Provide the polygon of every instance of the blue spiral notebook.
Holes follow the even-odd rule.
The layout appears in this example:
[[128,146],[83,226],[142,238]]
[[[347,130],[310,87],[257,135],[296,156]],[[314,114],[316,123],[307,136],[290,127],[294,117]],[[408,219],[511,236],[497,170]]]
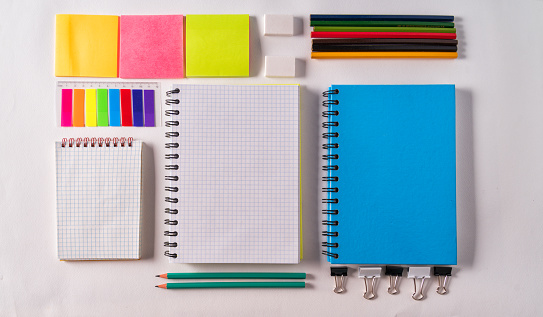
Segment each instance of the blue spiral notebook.
[[327,218],[323,223],[326,229],[322,234],[326,237],[324,253],[332,264],[454,265],[457,261],[456,206],[455,104],[455,85],[332,85],[324,95],[329,98],[323,103],[328,108],[322,113],[327,119],[323,126],[328,130],[323,135],[326,141],[324,145],[327,176],[324,177],[326,194],[324,212]]

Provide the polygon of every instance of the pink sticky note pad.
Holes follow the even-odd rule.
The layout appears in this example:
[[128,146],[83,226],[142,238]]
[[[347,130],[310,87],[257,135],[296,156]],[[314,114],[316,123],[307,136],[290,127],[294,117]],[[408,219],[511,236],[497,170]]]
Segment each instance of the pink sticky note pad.
[[122,15],[120,19],[120,45],[119,72],[121,78],[184,78],[183,57],[183,15]]

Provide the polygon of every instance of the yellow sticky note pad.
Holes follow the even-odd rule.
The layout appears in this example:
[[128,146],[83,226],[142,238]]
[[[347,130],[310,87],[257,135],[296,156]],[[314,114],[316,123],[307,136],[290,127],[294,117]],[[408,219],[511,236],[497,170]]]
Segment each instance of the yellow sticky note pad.
[[55,76],[80,77],[117,77],[118,71],[117,63],[118,59],[118,34],[119,16],[58,14],[56,17],[56,31]]
[[186,15],[186,77],[249,77],[249,15]]

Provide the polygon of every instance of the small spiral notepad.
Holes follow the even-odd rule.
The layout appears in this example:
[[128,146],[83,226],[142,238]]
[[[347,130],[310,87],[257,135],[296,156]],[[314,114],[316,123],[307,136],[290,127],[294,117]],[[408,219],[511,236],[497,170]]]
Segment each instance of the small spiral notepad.
[[65,140],[56,143],[57,203],[58,258],[62,260],[107,260],[140,259],[141,178],[142,162],[142,142],[122,139],[76,139]]

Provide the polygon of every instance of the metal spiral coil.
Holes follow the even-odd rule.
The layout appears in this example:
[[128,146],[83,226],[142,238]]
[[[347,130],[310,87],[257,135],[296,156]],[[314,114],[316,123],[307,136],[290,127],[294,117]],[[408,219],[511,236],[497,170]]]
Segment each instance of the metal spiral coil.
[[169,97],[173,94],[177,94],[181,91],[180,90],[179,88],[175,88],[175,89],[167,91],[166,94],[167,97]]
[[178,214],[178,210],[176,209],[169,208],[165,208],[165,213],[170,214]]
[[337,253],[330,252],[330,248],[338,248],[338,243],[331,240],[339,235],[338,230],[331,229],[339,225],[338,221],[333,219],[339,214],[339,210],[332,206],[339,203],[338,198],[333,197],[334,193],[340,192],[338,186],[333,185],[338,182],[338,176],[332,176],[333,171],[339,170],[339,166],[336,162],[339,158],[338,153],[333,153],[335,149],[339,149],[339,144],[338,140],[340,136],[338,132],[332,129],[340,125],[336,119],[340,114],[339,107],[340,101],[331,97],[340,93],[338,89],[323,91],[322,96],[326,98],[322,103],[323,107],[328,108],[322,112],[322,116],[328,120],[322,123],[322,125],[326,132],[322,133],[322,138],[326,141],[321,147],[328,152],[321,157],[327,164],[322,166],[322,170],[328,173],[321,179],[327,185],[322,188],[322,192],[326,193],[326,198],[322,198],[322,202],[326,207],[320,212],[328,218],[320,223],[328,229],[321,232],[322,236],[327,237],[327,241],[322,242],[322,247],[327,248],[321,253],[336,260],[340,255]]
[[323,122],[322,127],[326,129],[330,127],[337,126],[339,125],[338,122]]
[[322,242],[321,246],[322,245],[324,247],[336,248],[338,247],[338,243],[332,243],[326,242]]
[[327,251],[322,251],[322,253],[323,255],[337,259],[340,256],[336,253],[332,253]]
[[177,99],[166,99],[165,103],[167,104],[165,105],[169,105],[178,104],[181,102]]
[[179,132],[166,132],[166,134],[165,134],[167,138],[170,138],[179,137]]
[[338,88],[333,90],[328,90],[323,92],[322,95],[323,97],[328,98],[329,95],[334,94],[338,94],[339,92]]
[[321,233],[323,236],[336,237],[339,235],[338,232],[332,231],[322,231]]
[[117,147],[119,146],[124,147],[126,146],[131,147],[133,143],[133,137],[127,138],[122,137],[120,138],[112,138],[114,139],[108,138],[90,138],[86,137],[84,138],[79,138],[73,139],[75,138],[66,139],[68,138],[63,138],[61,142],[61,147],[112,147],[110,146]]
[[165,123],[166,127],[179,126],[179,121],[165,121]]
[[179,110],[171,109],[169,109],[165,111],[165,115],[168,116],[180,115],[179,114]]
[[[165,201],[171,205],[163,211],[168,215],[176,215],[180,212],[174,205],[179,203],[179,198],[171,197],[170,194],[179,192],[179,187],[176,186],[180,176],[174,175],[166,175],[165,180],[171,183],[165,187],[166,196]],[[176,127],[180,125],[179,120],[175,117],[180,115],[180,110],[172,107],[164,111],[169,120],[165,121],[165,125],[168,127]],[[169,140],[165,144],[165,148],[175,151],[175,149],[179,149],[180,145],[176,138],[180,137],[180,133],[176,131],[167,131],[164,136]],[[180,155],[177,153],[169,153],[164,155],[168,162],[165,166],[166,171],[175,171],[179,170],[179,166],[175,160],[179,159]],[[179,87],[166,92],[167,99],[165,101],[166,105],[172,106],[180,104],[180,101],[174,95],[181,93]],[[164,231],[164,236],[170,237],[174,237],[178,235],[178,231],[175,230],[174,227],[170,227],[169,231]],[[164,220],[164,224],[169,226],[177,226],[179,222],[168,218]],[[179,245],[177,242],[165,241],[164,246],[168,248],[175,248]],[[165,251],[164,255],[171,258],[177,258],[177,254],[169,251]]]

